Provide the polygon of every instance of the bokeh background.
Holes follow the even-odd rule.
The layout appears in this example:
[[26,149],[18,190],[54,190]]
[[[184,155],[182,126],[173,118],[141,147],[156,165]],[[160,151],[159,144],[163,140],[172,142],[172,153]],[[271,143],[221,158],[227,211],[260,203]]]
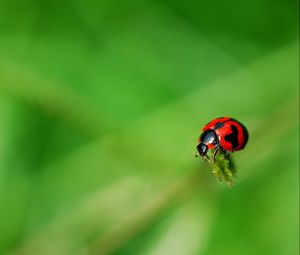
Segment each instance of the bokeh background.
[[[276,1],[267,0],[210,2],[206,1],[150,0],[146,1],[96,0],[87,1],[73,0],[9,0],[0,3],[0,255],[94,255],[98,254],[187,255],[251,255],[255,254],[298,255],[299,225],[299,96],[298,0]],[[249,128],[250,139],[246,149],[233,155],[238,172],[233,189],[216,182],[210,170],[194,153],[201,127],[213,118],[226,115],[235,117]]]

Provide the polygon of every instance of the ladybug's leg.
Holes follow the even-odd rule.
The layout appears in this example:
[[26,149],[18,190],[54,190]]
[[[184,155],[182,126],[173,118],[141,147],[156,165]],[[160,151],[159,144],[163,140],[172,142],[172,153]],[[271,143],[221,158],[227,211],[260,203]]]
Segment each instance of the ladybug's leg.
[[[209,159],[207,155],[205,155],[200,157],[204,158],[203,159],[205,160],[203,161],[208,161]],[[199,157],[201,156],[198,154],[195,154],[195,157]]]
[[204,155],[203,158],[205,161],[209,161],[209,157],[206,155]]
[[[201,156],[204,160],[204,161],[208,161],[209,159],[207,155],[206,154],[203,156]],[[195,157],[200,157],[200,156],[197,152],[195,155]]]
[[220,146],[219,148],[220,148],[222,152],[226,153],[227,152],[224,148]]
[[218,153],[220,148],[218,147],[216,147],[216,148],[213,155],[213,161],[214,163],[217,155],[217,153]]

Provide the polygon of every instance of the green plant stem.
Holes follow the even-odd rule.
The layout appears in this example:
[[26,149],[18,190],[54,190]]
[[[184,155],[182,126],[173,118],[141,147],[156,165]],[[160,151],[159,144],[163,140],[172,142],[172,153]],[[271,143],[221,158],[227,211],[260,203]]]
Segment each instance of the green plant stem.
[[57,117],[68,123],[83,133],[89,136],[98,136],[110,130],[114,129],[114,126],[106,114],[102,113],[100,109],[90,104],[83,98],[76,94],[66,86],[57,83],[47,82],[43,79],[33,72],[19,68],[15,65],[11,65],[0,63],[0,93],[3,95],[7,95],[25,102],[29,103],[34,106],[49,114]]

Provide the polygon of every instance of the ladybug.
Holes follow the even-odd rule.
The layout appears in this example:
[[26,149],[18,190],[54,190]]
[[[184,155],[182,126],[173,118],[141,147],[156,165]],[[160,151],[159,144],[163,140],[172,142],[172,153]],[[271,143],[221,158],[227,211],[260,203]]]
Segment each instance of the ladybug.
[[214,161],[219,150],[224,151],[222,152],[230,151],[230,152],[242,150],[246,145],[249,137],[248,132],[245,126],[238,121],[230,117],[221,117],[215,119],[211,121],[203,127],[202,131],[203,131],[199,138],[199,144],[196,146],[200,156],[207,158],[207,153],[209,149],[215,149],[213,156]]

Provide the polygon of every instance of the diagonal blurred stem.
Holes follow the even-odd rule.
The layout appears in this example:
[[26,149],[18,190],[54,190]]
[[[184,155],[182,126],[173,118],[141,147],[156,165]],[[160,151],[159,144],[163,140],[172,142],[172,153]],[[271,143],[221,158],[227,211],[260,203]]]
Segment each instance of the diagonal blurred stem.
[[162,214],[175,206],[197,194],[200,194],[195,190],[203,189],[206,185],[201,181],[201,167],[191,175],[186,178],[175,181],[171,183],[162,191],[157,194],[134,211],[117,224],[113,226],[106,232],[95,239],[90,245],[88,252],[89,255],[105,254],[109,254],[121,247],[124,243],[132,238],[142,231],[154,222],[158,215]]
[[75,94],[73,90],[69,89],[65,86],[56,83],[48,82],[31,71],[22,69],[15,65],[5,63],[0,63],[0,94],[7,95],[29,103],[41,109],[45,112],[60,118],[70,124],[76,129],[89,136],[96,136],[113,128],[112,121],[99,109],[86,101],[88,100]]

